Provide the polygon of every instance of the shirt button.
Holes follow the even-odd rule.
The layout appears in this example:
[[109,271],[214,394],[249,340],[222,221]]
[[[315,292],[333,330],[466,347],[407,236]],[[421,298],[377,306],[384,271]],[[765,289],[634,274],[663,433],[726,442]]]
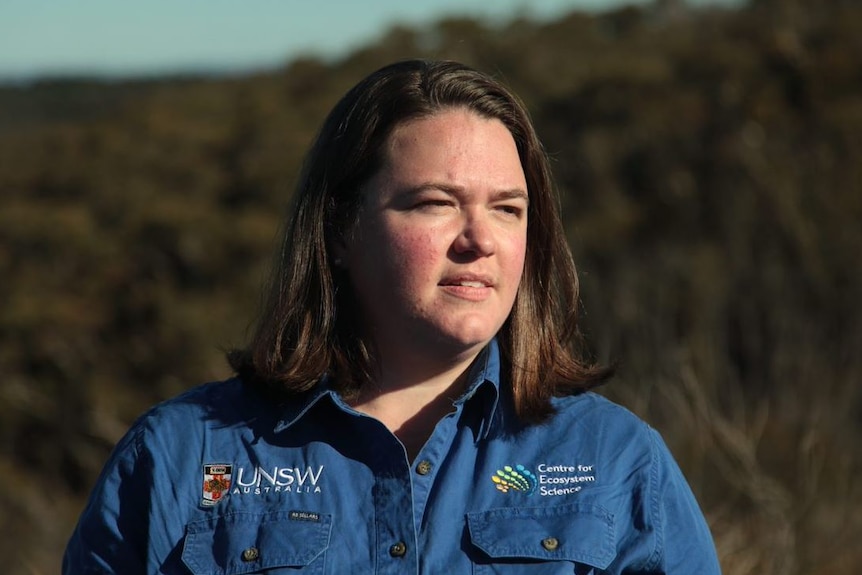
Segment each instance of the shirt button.
[[407,548],[405,542],[400,541],[390,546],[389,552],[392,557],[402,557],[406,554]]
[[255,547],[249,547],[243,551],[241,557],[244,562],[251,562],[256,561],[259,557],[259,550]]
[[548,551],[554,551],[558,548],[559,544],[557,539],[553,537],[549,537],[542,540],[541,544],[544,549]]
[[421,460],[418,464],[416,469],[417,473],[423,476],[429,474],[432,469],[432,463],[427,460]]

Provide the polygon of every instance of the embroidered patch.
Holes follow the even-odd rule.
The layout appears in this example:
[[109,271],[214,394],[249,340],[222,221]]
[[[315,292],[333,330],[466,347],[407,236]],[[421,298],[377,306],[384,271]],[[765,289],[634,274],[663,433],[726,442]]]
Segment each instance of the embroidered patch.
[[523,465],[519,464],[513,467],[511,466],[505,466],[497,471],[491,478],[497,489],[504,493],[508,493],[510,490],[523,492],[530,496],[535,491],[537,484],[537,480],[535,475]]
[[289,519],[294,520],[302,521],[319,522],[320,518],[319,514],[314,512],[293,510],[289,512]]
[[231,486],[232,468],[232,464],[205,464],[203,467],[203,484],[201,505],[207,507],[216,505]]

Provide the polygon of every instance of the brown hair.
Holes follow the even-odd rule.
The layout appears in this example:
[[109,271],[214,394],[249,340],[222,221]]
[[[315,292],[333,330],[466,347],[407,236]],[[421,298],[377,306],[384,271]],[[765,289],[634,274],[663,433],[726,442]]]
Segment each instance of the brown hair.
[[327,373],[339,391],[350,395],[374,374],[373,352],[362,338],[352,313],[352,294],[344,272],[332,264],[331,246],[355,220],[361,203],[361,186],[380,168],[385,141],[397,125],[453,107],[464,107],[484,117],[499,119],[514,137],[527,182],[529,197],[526,258],[523,278],[510,315],[498,335],[504,378],[511,386],[517,413],[524,422],[540,421],[552,413],[550,397],[575,393],[593,387],[609,376],[609,371],[586,362],[582,356],[581,339],[577,326],[578,280],[560,218],[558,197],[552,181],[548,159],[520,100],[495,79],[455,62],[412,60],[392,64],[372,73],[349,91],[328,115],[306,159],[291,205],[268,297],[249,348],[229,353],[229,362],[244,380],[278,398],[310,389]]

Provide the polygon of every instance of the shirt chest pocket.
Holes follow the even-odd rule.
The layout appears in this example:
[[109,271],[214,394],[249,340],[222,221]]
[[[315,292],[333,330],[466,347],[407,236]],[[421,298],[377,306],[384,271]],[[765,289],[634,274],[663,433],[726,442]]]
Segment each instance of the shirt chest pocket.
[[467,519],[470,539],[474,548],[474,575],[551,574],[589,574],[606,569],[616,556],[614,516],[601,507],[593,505],[571,504],[554,507],[540,508],[503,508],[468,514]]
[[331,515],[291,511],[275,511],[266,513],[254,513],[238,512],[213,517],[188,524],[182,554],[182,560],[194,575],[238,575],[250,573],[323,573],[325,552],[329,545],[331,526]]

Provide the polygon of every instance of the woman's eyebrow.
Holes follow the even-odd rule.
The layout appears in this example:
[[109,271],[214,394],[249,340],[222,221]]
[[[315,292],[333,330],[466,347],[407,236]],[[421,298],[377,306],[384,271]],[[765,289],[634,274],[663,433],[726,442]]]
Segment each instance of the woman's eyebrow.
[[464,192],[464,187],[450,184],[434,182],[425,182],[415,185],[407,186],[404,191],[409,194],[418,194],[429,191],[440,191],[450,195],[457,195]]
[[512,189],[507,189],[498,191],[494,193],[494,199],[517,199],[522,200],[526,203],[529,203],[529,197],[526,191],[520,188],[516,188]]
[[[429,191],[439,191],[447,194],[453,196],[463,195],[467,191],[465,187],[456,185],[434,182],[425,182],[425,183],[407,187],[401,192],[405,195],[411,196],[423,193]],[[496,201],[500,200],[515,199],[523,200],[525,203],[529,203],[529,197],[526,191],[521,188],[513,188],[494,191],[491,198]]]

